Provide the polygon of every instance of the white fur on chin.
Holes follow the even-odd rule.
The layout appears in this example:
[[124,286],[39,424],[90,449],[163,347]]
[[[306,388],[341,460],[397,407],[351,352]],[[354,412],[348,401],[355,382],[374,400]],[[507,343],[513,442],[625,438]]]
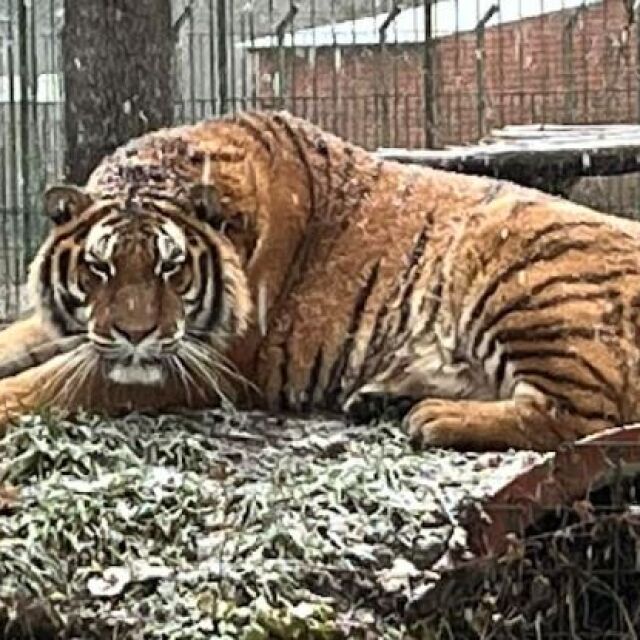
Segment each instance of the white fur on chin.
[[108,376],[110,380],[118,384],[126,385],[135,384],[140,384],[149,386],[158,384],[162,382],[164,378],[164,370],[161,364],[132,364],[128,365],[124,364],[115,364],[108,372]]

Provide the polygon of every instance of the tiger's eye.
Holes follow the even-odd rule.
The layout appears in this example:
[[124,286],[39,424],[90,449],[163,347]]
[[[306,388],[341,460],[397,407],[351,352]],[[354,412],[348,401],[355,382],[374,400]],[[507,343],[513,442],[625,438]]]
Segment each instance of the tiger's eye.
[[91,273],[106,281],[112,274],[111,266],[108,262],[101,259],[93,253],[87,253],[84,257],[87,266]]
[[170,275],[176,273],[181,267],[184,263],[184,259],[179,260],[166,260],[162,262],[160,266],[160,270],[161,274],[166,275]]
[[89,262],[89,268],[97,274],[101,276],[110,276],[110,268],[108,263],[104,262],[100,262],[96,261],[97,262]]

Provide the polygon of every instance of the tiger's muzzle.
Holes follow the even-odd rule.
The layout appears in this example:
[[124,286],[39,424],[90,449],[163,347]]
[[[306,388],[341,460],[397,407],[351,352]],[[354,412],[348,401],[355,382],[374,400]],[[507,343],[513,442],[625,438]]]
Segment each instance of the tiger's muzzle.
[[101,355],[104,368],[108,378],[114,382],[121,384],[133,384],[156,385],[162,382],[166,374],[166,359],[177,352],[180,341],[184,336],[184,322],[180,322],[172,335],[163,337],[159,326],[147,331],[140,331],[113,325],[109,339],[90,331],[89,336]]
[[163,381],[168,370],[166,359],[175,354],[185,333],[185,324],[178,297],[171,294],[163,284],[153,277],[143,281],[126,284],[114,282],[110,297],[106,297],[109,303],[97,306],[88,324],[88,336],[101,357],[105,374],[111,381],[121,384],[157,385]]

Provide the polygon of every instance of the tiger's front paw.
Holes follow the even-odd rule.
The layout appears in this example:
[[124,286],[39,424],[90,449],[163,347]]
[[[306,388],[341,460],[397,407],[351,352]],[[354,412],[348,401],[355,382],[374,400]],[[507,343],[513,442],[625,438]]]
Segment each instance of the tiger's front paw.
[[406,416],[404,420],[404,424],[413,443],[419,446],[428,447],[459,447],[471,439],[473,427],[471,417],[463,403],[436,399],[429,399],[416,404]]
[[363,390],[355,393],[343,404],[343,410],[351,419],[358,423],[363,423],[380,420],[386,420],[395,421],[400,419],[405,416],[415,402],[414,399],[402,396],[393,396],[381,391],[373,390]]

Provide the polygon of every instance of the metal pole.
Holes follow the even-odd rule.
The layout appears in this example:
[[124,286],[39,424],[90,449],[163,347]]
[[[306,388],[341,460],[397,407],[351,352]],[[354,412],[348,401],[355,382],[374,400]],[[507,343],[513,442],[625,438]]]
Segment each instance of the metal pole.
[[211,101],[211,112],[213,116],[217,113],[216,104],[216,57],[214,44],[215,24],[215,0],[209,0],[208,12],[209,24],[209,94]]
[[564,109],[565,107],[565,121],[569,123],[574,121],[576,105],[575,77],[573,65],[574,59],[574,54],[573,37],[578,18],[581,12],[584,8],[584,6],[573,11],[563,26],[562,46],[563,64],[563,70],[565,90]]
[[378,96],[381,106],[382,128],[382,146],[388,147],[390,143],[390,129],[388,95],[386,80],[385,65],[386,43],[386,36],[388,29],[401,11],[395,0],[387,16],[379,28],[379,54],[380,58],[378,62],[380,77],[380,82]]
[[[38,99],[38,58],[37,54],[39,14],[37,14],[37,3],[32,2],[30,12],[30,83],[32,87],[33,98],[31,103],[32,161],[32,172],[36,181],[31,191],[31,195],[43,192],[46,182],[46,156],[43,152],[42,143],[44,139],[39,124],[40,113],[46,115],[48,104],[44,103],[40,109]],[[35,216],[32,221],[33,227],[30,231],[32,242],[32,246],[39,241],[43,225],[43,216]],[[44,89],[48,102],[50,96],[49,83],[47,82]],[[33,255],[29,254],[27,259],[31,260]]]
[[311,102],[312,114],[312,119],[314,123],[318,123],[318,77],[316,39],[316,0],[311,0],[310,11],[310,27],[312,31],[312,47],[307,52],[308,59],[312,66],[312,73],[311,90],[312,98]]
[[[3,307],[3,319],[7,319],[9,315],[11,304],[11,299],[8,288],[10,283],[11,265],[9,240],[10,232],[8,222],[8,182],[10,174],[7,168],[6,157],[6,149],[7,147],[5,113],[4,105],[0,105],[0,202],[1,210],[0,226],[2,233],[2,245],[3,267],[1,283],[5,287],[7,294],[5,297]],[[5,58],[5,40],[3,35],[0,35],[0,75],[5,75],[6,71]],[[0,28],[3,27],[3,20],[0,24]]]
[[[246,48],[242,53],[240,64],[241,69],[240,74],[241,93],[240,100],[241,106],[243,110],[247,110],[248,86],[247,82],[248,78],[248,65],[247,63]],[[243,44],[244,48],[246,44],[247,34],[247,6],[241,10],[240,17],[240,40]]]
[[8,17],[9,15],[7,50],[7,73],[9,81],[9,131],[10,194],[12,225],[13,257],[13,266],[14,270],[13,277],[15,301],[17,307],[19,304],[20,256],[19,247],[16,245],[20,236],[18,198],[18,190],[19,174],[18,165],[17,118],[15,94],[14,69],[14,26],[13,22],[14,10],[13,0],[8,1]]
[[188,18],[189,22],[188,43],[189,77],[189,99],[191,104],[190,111],[190,120],[192,124],[196,121],[196,80],[195,76],[196,70],[194,46],[194,19],[192,5],[190,5],[189,8]]
[[287,26],[292,23],[298,11],[298,6],[291,2],[289,8],[285,15],[276,26],[276,33],[278,50],[279,82],[278,90],[279,106],[282,109],[284,105],[284,97],[286,81],[286,71],[284,42]]
[[424,111],[424,122],[425,148],[436,148],[437,144],[436,135],[435,83],[434,74],[433,34],[432,15],[431,10],[435,3],[435,0],[424,0],[424,46],[423,69],[423,89]]
[[478,137],[480,138],[484,135],[485,129],[485,118],[486,102],[484,76],[484,45],[485,27],[488,22],[499,10],[498,4],[493,4],[487,11],[477,24],[475,29],[476,37],[476,72],[477,94],[477,117]]
[[226,113],[228,106],[228,80],[227,61],[228,57],[227,46],[227,27],[226,0],[218,0],[217,5],[217,23],[218,31],[217,35],[218,57],[218,91],[219,113],[222,114]]
[[230,102],[231,110],[234,114],[237,109],[237,87],[236,60],[235,43],[234,22],[236,13],[235,11],[234,0],[228,0],[229,4],[228,11],[229,19],[227,22],[227,39],[231,46],[226,50],[231,52],[229,57],[228,55],[229,69],[227,76],[230,86],[227,90],[230,95]]
[[640,122],[640,3],[638,3],[635,9],[636,44],[636,62],[637,94],[636,99],[637,103],[636,105],[638,122]]
[[255,40],[256,38],[254,13],[253,4],[251,4],[249,10],[249,33],[251,57],[250,61],[251,63],[251,89],[252,107],[256,110],[258,102],[259,78],[259,55],[255,49]]
[[298,11],[298,7],[290,0],[290,12],[293,14],[289,24],[291,41],[291,73],[290,106],[291,112],[297,115],[298,114],[297,105],[297,96],[296,57],[295,32],[295,17]]
[[29,134],[29,87],[28,64],[28,29],[26,5],[24,0],[18,0],[18,9],[19,53],[20,93],[20,154],[22,225],[22,248],[19,275],[21,279],[26,270],[26,261],[31,255],[31,240],[30,236],[31,222],[31,215],[29,199],[29,185],[30,181],[29,172],[30,151]]

